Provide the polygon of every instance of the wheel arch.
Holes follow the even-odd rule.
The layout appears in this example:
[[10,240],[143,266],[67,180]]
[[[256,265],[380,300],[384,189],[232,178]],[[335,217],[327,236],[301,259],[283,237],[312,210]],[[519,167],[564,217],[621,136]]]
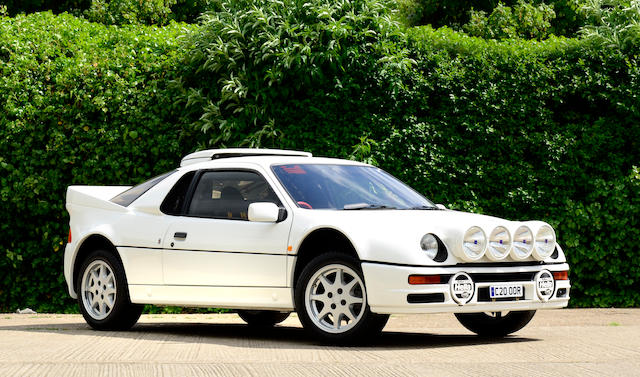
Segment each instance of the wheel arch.
[[357,250],[351,239],[341,231],[335,228],[329,227],[319,227],[309,232],[303,239],[298,248],[292,279],[292,288],[295,289],[299,276],[306,265],[314,258],[322,253],[331,251],[342,253],[354,258],[360,262],[360,258]]
[[76,288],[80,273],[80,267],[92,251],[101,249],[111,253],[117,258],[121,265],[123,265],[121,257],[117,249],[114,245],[105,235],[97,233],[89,235],[82,240],[73,261],[71,274],[72,278],[72,283],[71,287],[76,294],[78,294]]

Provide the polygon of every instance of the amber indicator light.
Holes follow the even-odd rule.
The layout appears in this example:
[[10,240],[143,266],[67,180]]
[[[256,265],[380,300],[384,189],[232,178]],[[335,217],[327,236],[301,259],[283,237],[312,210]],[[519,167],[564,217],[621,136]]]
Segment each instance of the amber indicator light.
[[553,276],[555,280],[568,280],[568,271],[561,271],[557,272],[553,272]]
[[408,279],[408,281],[410,285],[433,284],[440,284],[441,282],[441,276],[439,275],[410,275]]

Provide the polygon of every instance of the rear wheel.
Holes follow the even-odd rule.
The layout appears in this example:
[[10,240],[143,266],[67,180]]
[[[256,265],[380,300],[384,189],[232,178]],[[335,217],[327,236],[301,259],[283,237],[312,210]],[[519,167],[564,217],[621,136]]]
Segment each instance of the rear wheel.
[[340,253],[327,253],[312,260],[303,270],[297,283],[295,292],[296,306],[300,320],[304,327],[322,340],[337,343],[348,343],[361,341],[380,332],[386,323],[389,316],[372,313],[369,308],[364,280],[358,261],[351,257]]
[[243,310],[239,310],[237,313],[248,325],[258,327],[271,327],[283,321],[288,317],[290,313],[285,313],[274,311],[259,311]]
[[77,283],[78,303],[84,318],[91,327],[98,330],[126,330],[133,326],[139,318],[143,309],[143,305],[135,305],[130,302],[126,278],[122,264],[113,254],[103,250],[95,250],[83,263],[80,270],[80,278]]
[[536,311],[531,311],[492,312],[484,313],[456,313],[455,316],[462,325],[469,330],[481,336],[496,337],[502,337],[517,331],[526,326],[532,319]]

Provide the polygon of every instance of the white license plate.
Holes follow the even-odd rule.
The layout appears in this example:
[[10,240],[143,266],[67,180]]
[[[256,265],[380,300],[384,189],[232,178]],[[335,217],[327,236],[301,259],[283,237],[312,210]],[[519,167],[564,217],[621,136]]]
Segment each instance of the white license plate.
[[490,298],[505,298],[522,297],[524,293],[524,289],[522,284],[501,284],[499,285],[493,285],[489,287]]

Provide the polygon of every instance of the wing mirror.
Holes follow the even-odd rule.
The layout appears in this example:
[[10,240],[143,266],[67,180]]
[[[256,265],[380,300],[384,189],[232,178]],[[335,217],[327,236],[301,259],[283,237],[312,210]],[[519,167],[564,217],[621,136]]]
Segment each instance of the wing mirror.
[[446,210],[447,209],[445,205],[443,204],[436,204],[436,207],[442,210]]
[[[255,203],[251,203],[248,208],[248,217],[249,221],[256,222],[278,222],[284,220],[286,217],[286,210],[279,208],[276,204],[269,202],[257,202]],[[281,211],[284,211],[284,215],[281,214]]]

